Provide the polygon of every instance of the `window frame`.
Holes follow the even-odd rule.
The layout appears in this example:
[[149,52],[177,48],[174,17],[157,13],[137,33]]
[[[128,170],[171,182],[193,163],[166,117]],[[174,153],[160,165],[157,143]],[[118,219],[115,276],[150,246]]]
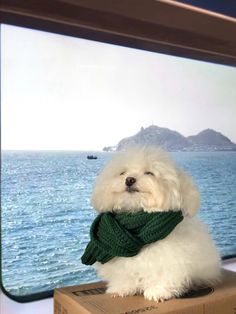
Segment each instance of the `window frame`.
[[[39,2],[34,0],[2,0],[0,6],[0,23],[23,27],[65,35],[118,45],[187,58],[232,66],[236,67],[236,19],[201,9],[175,1],[167,0],[93,0],[43,0]],[[0,267],[0,288],[10,298],[19,302],[28,302],[53,297],[53,290],[22,296],[11,295],[3,286],[2,277],[2,267]],[[222,257],[226,259],[236,257],[236,255]],[[0,249],[0,260],[2,266],[2,253]]]

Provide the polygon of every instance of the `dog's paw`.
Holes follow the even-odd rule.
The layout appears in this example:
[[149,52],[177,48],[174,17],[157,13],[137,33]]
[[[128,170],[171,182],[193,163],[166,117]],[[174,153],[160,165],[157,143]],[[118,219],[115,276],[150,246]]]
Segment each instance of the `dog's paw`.
[[173,293],[169,289],[159,286],[153,286],[155,287],[151,287],[144,290],[144,298],[151,301],[162,302],[163,302],[170,299],[174,297]]
[[136,295],[134,294],[137,292],[132,289],[125,287],[108,287],[106,291],[106,293],[108,293],[113,297],[123,297]]

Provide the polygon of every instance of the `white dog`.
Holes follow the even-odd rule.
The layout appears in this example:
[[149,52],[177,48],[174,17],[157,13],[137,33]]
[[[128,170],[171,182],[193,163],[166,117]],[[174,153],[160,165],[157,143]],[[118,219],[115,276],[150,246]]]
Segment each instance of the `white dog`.
[[144,297],[149,300],[161,301],[180,296],[194,286],[211,285],[220,280],[220,257],[205,225],[194,216],[199,206],[199,192],[189,176],[177,168],[164,151],[148,147],[150,148],[134,148],[118,154],[112,159],[99,176],[92,197],[92,204],[99,213],[108,212],[122,212],[126,211],[134,213],[142,208],[146,213],[181,210],[184,218],[166,238],[144,246],[137,255],[130,257],[115,257],[104,264],[96,262],[96,267],[99,275],[108,282],[107,292],[121,297],[138,293],[143,293]]

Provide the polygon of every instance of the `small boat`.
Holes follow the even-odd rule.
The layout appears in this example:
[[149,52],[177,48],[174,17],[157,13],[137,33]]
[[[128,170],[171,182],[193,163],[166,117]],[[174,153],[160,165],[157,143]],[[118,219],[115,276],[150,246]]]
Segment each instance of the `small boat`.
[[99,157],[92,155],[87,155],[87,159],[97,159]]

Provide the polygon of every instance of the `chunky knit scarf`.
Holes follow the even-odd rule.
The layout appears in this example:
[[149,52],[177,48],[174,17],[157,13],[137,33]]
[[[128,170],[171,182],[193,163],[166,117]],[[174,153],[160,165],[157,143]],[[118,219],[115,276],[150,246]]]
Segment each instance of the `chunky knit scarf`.
[[90,265],[94,264],[97,261],[103,264],[107,262],[116,256],[129,257],[137,255],[138,253],[144,245],[161,240],[168,236],[175,227],[179,223],[184,219],[181,211],[174,211],[149,213],[142,211],[134,213],[128,213],[124,212],[120,213],[112,213],[110,212],[99,214],[95,219],[91,226],[90,233],[90,240],[81,259],[83,264]]

